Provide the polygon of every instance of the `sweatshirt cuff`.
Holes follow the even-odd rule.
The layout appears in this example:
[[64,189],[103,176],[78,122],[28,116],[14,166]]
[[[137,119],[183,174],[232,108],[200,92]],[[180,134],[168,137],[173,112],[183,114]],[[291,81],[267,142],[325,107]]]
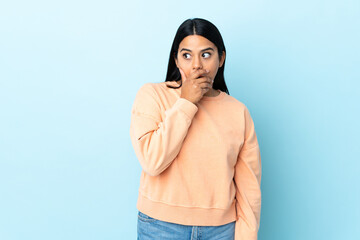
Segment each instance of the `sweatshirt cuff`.
[[188,100],[184,98],[177,99],[177,100],[173,106],[174,107],[179,109],[187,115],[190,120],[192,119],[198,110],[198,109],[197,105]]
[[253,230],[249,229],[245,222],[240,219],[238,219],[235,224],[235,233],[234,240],[257,240],[258,238],[258,228],[257,230]]
[[240,230],[235,230],[234,240],[258,240],[258,232],[247,232]]

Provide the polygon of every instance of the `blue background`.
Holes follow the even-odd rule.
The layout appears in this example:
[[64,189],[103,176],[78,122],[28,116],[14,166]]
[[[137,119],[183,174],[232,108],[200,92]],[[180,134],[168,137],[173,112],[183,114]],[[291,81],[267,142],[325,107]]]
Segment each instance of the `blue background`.
[[130,111],[137,89],[146,82],[163,82],[165,78],[170,48],[177,28],[186,18],[199,17],[207,19],[216,25],[222,34],[227,51],[225,78],[230,94],[247,105],[255,123],[262,156],[262,206],[259,240],[357,239],[360,234],[360,165],[359,128],[360,72],[360,2],[355,0],[251,1],[92,1],[15,1],[0,2],[0,240],[136,239],[137,210],[136,205],[141,169],[133,150],[129,137]]

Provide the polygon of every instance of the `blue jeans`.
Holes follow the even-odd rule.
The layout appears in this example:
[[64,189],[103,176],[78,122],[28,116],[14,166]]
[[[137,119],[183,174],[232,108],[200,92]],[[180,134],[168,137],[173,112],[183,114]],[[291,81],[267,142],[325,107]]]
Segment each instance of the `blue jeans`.
[[184,225],[162,221],[151,217],[139,211],[138,211],[137,234],[137,239],[140,240],[234,240],[235,228],[235,221],[223,225],[217,226],[194,226]]

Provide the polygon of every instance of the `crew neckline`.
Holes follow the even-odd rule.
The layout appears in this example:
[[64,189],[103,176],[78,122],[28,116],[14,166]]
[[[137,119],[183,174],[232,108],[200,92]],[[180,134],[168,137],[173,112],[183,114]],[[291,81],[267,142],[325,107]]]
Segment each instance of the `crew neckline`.
[[[202,101],[213,101],[220,100],[226,95],[225,92],[222,91],[218,89],[214,89],[218,92],[221,92],[216,96],[204,96],[199,100]],[[167,84],[166,83],[174,84],[172,85],[177,86],[178,86],[177,82],[175,81],[166,81],[161,83]],[[177,88],[179,89],[173,89],[178,91],[176,92],[181,92],[181,88]]]
[[208,101],[219,100],[223,98],[225,94],[224,92],[220,90],[215,90],[220,93],[216,96],[211,96],[213,97],[209,96],[203,96],[200,101],[205,100],[203,101]]

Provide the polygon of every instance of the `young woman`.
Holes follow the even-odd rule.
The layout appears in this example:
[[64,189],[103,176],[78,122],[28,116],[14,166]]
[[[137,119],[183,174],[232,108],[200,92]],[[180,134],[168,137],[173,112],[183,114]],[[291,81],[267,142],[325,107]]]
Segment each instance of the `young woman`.
[[139,240],[158,239],[172,239],[176,240],[193,239],[215,240],[216,239],[255,240],[260,226],[261,192],[260,188],[261,176],[261,157],[253,121],[245,104],[230,96],[224,78],[224,72],[226,51],[220,32],[212,23],[204,19],[192,18],[182,23],[178,29],[172,45],[165,82],[146,83],[138,90],[131,111],[130,137],[137,157],[142,168],[137,206],[138,212],[137,232]]

